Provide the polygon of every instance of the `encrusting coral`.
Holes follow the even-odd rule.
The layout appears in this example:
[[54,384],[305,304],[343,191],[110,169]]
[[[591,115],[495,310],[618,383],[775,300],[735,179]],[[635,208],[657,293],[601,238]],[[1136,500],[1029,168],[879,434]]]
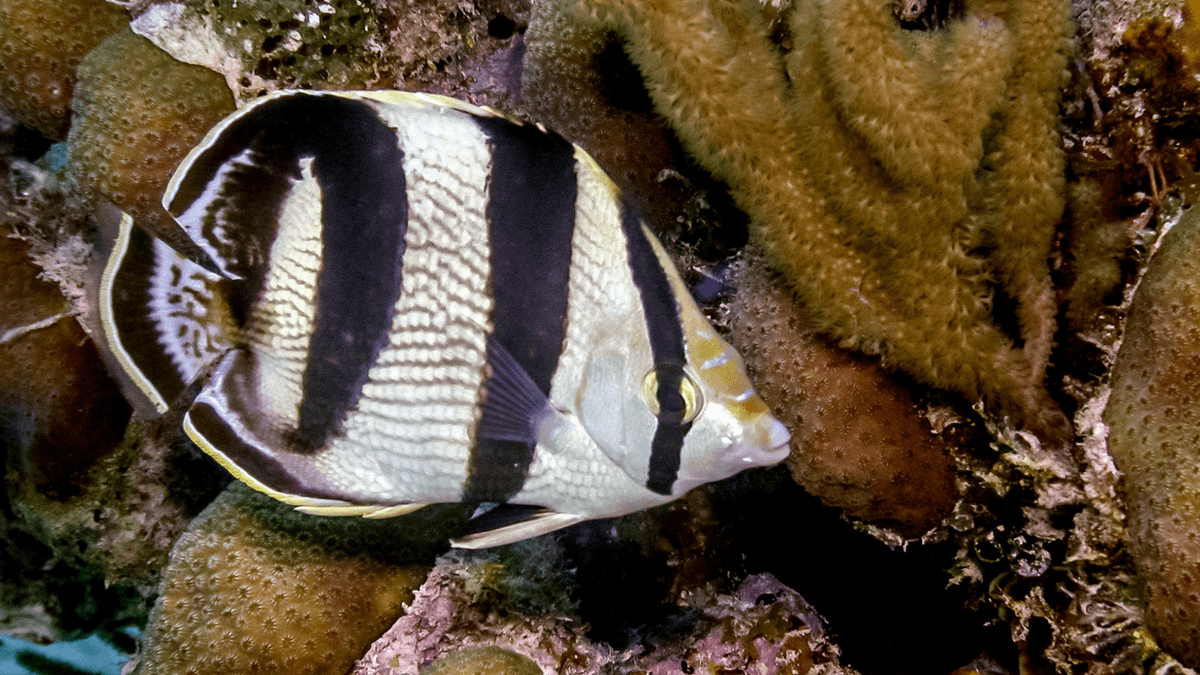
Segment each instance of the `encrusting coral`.
[[1197,313],[1200,309],[1200,212],[1193,207],[1166,236],[1130,306],[1123,345],[1113,366],[1112,392],[1104,418],[1110,426],[1109,449],[1124,477],[1128,522],[1127,536],[1146,590],[1146,623],[1165,648],[1191,668],[1200,667],[1200,541],[1200,451],[1196,448],[1200,433],[1200,386],[1200,324]]
[[309,517],[236,482],[206,509],[176,544],[147,633],[138,673],[234,673],[341,674],[347,672],[369,645],[400,616],[427,574],[450,523],[460,523],[452,510],[435,509],[392,521]]
[[78,82],[72,104],[75,116],[68,135],[69,161],[79,183],[131,215],[142,225],[182,251],[192,251],[192,246],[160,205],[161,196],[176,165],[212,126],[234,110],[234,98],[221,77],[207,68],[181,63],[144,38],[127,29],[107,39],[85,57],[78,68]]
[[[923,382],[985,399],[999,412],[1057,441],[1066,438],[1069,424],[1043,386],[1055,325],[1048,265],[1053,231],[1063,209],[1063,161],[1057,134],[1057,107],[1069,49],[1070,13],[1066,0],[966,1],[964,16],[942,31],[903,31],[884,0],[794,2],[787,18],[792,50],[780,57],[758,4],[713,0],[598,0],[578,3],[573,11],[621,32],[655,102],[690,152],[707,168],[729,184],[735,200],[752,218],[752,232],[773,265],[783,271],[815,327],[843,346],[882,355],[885,365],[907,371]],[[992,304],[997,293],[1015,302],[1014,337],[998,327]]]
[[65,138],[70,116],[70,104],[78,63],[86,54],[103,40],[128,24],[130,17],[123,8],[103,0],[8,0],[0,4],[0,101],[23,122],[34,127],[46,137],[56,140]]
[[954,467],[947,442],[934,435],[927,422],[920,418],[913,395],[878,364],[858,355],[828,348],[806,327],[803,313],[798,311],[783,283],[770,273],[761,257],[750,255],[737,276],[738,295],[731,309],[733,338],[743,354],[759,392],[792,432],[795,446],[805,451],[792,453],[787,462],[794,478],[806,491],[851,516],[878,525],[891,527],[906,536],[916,537],[941,521],[951,511],[957,496]]

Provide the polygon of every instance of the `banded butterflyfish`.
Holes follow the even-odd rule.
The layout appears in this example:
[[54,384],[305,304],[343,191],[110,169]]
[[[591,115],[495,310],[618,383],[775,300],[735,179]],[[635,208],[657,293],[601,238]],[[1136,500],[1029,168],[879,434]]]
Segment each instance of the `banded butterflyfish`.
[[496,504],[456,546],[485,547],[532,537],[588,519],[615,516],[666,503],[696,486],[785,459],[790,435],[753,390],[741,358],[705,320],[661,245],[587,153],[550,131],[448,98],[414,93],[284,91],[248,104],[215,127],[181,163],[164,194],[163,205],[205,258],[186,258],[124,217],[102,278],[100,308],[107,347],[136,389],[159,412],[187,406],[183,424],[188,437],[241,481],[306,513],[391,517],[437,502]]

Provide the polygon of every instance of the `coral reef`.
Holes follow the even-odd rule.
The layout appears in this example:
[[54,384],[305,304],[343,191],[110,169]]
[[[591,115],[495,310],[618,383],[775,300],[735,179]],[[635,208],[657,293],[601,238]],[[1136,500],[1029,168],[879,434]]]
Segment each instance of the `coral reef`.
[[248,4],[191,1],[153,4],[139,12],[132,28],[178,59],[220,72],[240,103],[280,88],[367,89],[390,88],[421,89],[443,93],[467,90],[477,74],[481,80],[487,73],[477,66],[499,51],[528,13],[528,0],[437,0],[430,2],[390,3],[361,0],[338,0],[317,4],[294,0],[273,0]]
[[376,637],[398,617],[424,579],[437,547],[444,544],[448,527],[462,522],[455,510],[436,509],[389,521],[309,517],[235,482],[205,510],[175,546],[146,637],[138,673],[345,673]]
[[[146,643],[142,672],[173,672],[188,658],[215,664],[257,658],[265,670],[355,668],[361,673],[414,673],[508,650],[547,672],[729,672],[827,673],[1016,672],[1183,672],[1163,646],[1194,666],[1193,639],[1160,593],[1180,568],[1150,545],[1189,507],[1145,494],[1150,482],[1185,494],[1188,472],[1161,470],[1185,429],[1182,408],[1144,411],[1169,450],[1127,442],[1138,417],[1108,412],[1136,528],[1127,548],[1123,496],[1100,415],[1132,280],[1154,239],[1198,193],[1194,15],[1183,0],[1074,0],[1079,50],[1063,103],[1069,209],[1055,246],[1048,244],[1063,196],[1053,108],[1063,67],[1064,3],[1060,0],[974,0],[889,3],[596,0],[607,21],[651,10],[646,21],[578,24],[560,9],[573,1],[445,0],[406,3],[273,1],[249,11],[249,4],[136,0],[134,29],[174,58],[210,67],[198,89],[173,93],[180,65],[126,33],[88,60],[70,155],[41,145],[21,140],[0,111],[0,181],[9,178],[3,223],[26,241],[1,245],[23,302],[44,298],[44,311],[0,346],[0,399],[13,402],[32,392],[24,359],[5,359],[20,344],[51,351],[56,332],[90,314],[80,269],[89,247],[91,206],[57,182],[68,173],[89,188],[140,184],[152,209],[173,162],[145,167],[137,143],[174,135],[147,122],[191,115],[191,94],[220,107],[284,86],[376,86],[431,90],[528,114],[589,147],[661,232],[690,282],[704,281],[720,325],[733,327],[765,392],[805,440],[790,464],[796,476],[837,510],[804,495],[781,466],[697,491],[668,508],[483,553],[444,555],[425,577],[443,538],[465,514],[456,507],[381,524],[300,517],[236,486],[198,520],[169,557],[170,547],[226,480],[178,434],[179,415],[133,420],[119,440],[63,453],[8,453],[36,471],[11,473],[0,513],[0,630],[49,641],[144,620],[149,598],[167,576]],[[1069,454],[1008,427],[987,412],[1005,413],[1051,440],[1061,420],[1041,386],[1055,303],[1062,308],[1050,380],[1081,436]],[[728,182],[777,271],[720,263],[745,243],[744,221],[687,153]],[[993,404],[979,416],[869,359],[832,350],[811,335],[883,355],[884,366]],[[147,94],[165,76],[170,101],[96,113],[86,87]],[[709,56],[724,49],[724,72],[691,62],[665,76],[646,66],[657,52]],[[259,620],[279,591],[285,604],[307,596],[308,618]],[[88,415],[46,417],[62,439],[88,438]],[[647,92],[608,28],[619,24],[648,80]],[[1144,308],[1175,273],[1164,270],[1141,286]],[[1126,352],[1155,349],[1131,323]],[[1051,268],[1058,298],[1047,296],[1045,258],[1062,253]],[[826,369],[771,367],[801,357]],[[88,350],[85,335],[72,333],[71,350]],[[1133,400],[1161,393],[1134,383]],[[1141,376],[1122,364],[1118,384]],[[670,91],[671,78],[698,85]]]
[[932,433],[929,423],[921,417],[912,393],[878,365],[860,356],[828,348],[811,330],[783,281],[771,273],[761,258],[750,254],[736,278],[738,292],[731,309],[734,342],[744,356],[757,389],[793,433],[792,452],[788,462],[793,476],[810,494],[856,518],[893,529],[908,537],[917,537],[949,515],[957,496],[954,467],[947,442]]
[[46,137],[56,140],[65,138],[70,116],[69,106],[76,77],[76,68],[81,59],[104,39],[128,24],[130,17],[125,10],[104,0],[14,0],[0,4],[0,101],[22,122],[34,127]]
[[0,267],[6,271],[0,281],[0,376],[0,428],[4,434],[5,468],[11,478],[5,484],[14,492],[18,483],[33,493],[61,501],[77,495],[80,488],[78,478],[121,443],[131,410],[114,382],[110,379],[94,346],[77,321],[56,285],[38,278],[39,269],[27,259],[29,246],[0,228]]
[[354,675],[387,675],[416,672],[421,665],[474,646],[506,649],[526,656],[545,672],[564,675],[599,672],[646,672],[664,675],[697,672],[734,672],[754,667],[765,673],[802,674],[816,668],[825,673],[854,673],[838,663],[838,650],[829,643],[820,619],[801,597],[769,575],[750,576],[732,593],[697,592],[686,601],[694,621],[684,634],[621,650],[588,638],[584,626],[569,616],[553,612],[521,615],[489,610],[496,602],[481,601],[489,579],[504,575],[503,568],[481,554],[455,554],[442,558],[416,596],[407,614],[380,639],[357,665]]
[[1166,649],[1192,668],[1200,667],[1200,580],[1195,573],[1200,564],[1200,522],[1196,504],[1200,504],[1200,456],[1196,444],[1200,434],[1200,388],[1200,323],[1197,319],[1200,305],[1200,212],[1192,208],[1166,236],[1141,283],[1128,313],[1123,344],[1112,369],[1112,392],[1104,420],[1110,425],[1109,448],[1123,474],[1128,516],[1128,535],[1141,577],[1146,587],[1147,624]]
[[[1046,258],[1063,203],[1062,153],[1058,146],[1056,109],[1069,46],[1070,15],[1065,1],[967,3],[967,15],[944,31],[906,34],[883,1],[795,3],[787,20],[793,49],[780,61],[760,13],[747,6],[693,0],[689,2],[584,2],[577,10],[622,33],[656,104],[693,156],[729,185],[736,201],[751,217],[754,233],[773,265],[783,270],[816,329],[844,346],[882,355],[885,365],[907,371],[924,382],[988,400],[997,410],[1060,442],[1068,435],[1068,423],[1042,385],[1055,325]],[[1015,341],[998,328],[992,310],[994,292],[1015,302]]]
[[542,671],[533,661],[517,653],[495,647],[480,647],[460,650],[437,660],[419,670],[419,675],[475,675],[485,673],[489,675],[541,675]]
[[192,246],[158,202],[176,165],[212,125],[234,110],[234,99],[220,77],[206,68],[180,63],[145,39],[127,29],[106,40],[83,59],[78,69],[78,82],[72,104],[75,116],[68,138],[71,168],[80,184],[135,217],[139,223],[183,251],[192,251]]

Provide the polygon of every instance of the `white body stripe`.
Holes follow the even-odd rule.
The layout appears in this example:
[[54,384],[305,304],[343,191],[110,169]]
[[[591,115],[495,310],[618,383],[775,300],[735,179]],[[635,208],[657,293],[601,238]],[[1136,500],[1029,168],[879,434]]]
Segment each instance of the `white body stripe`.
[[[644,487],[645,480],[636,483],[610,454],[616,445],[631,441],[624,436],[637,432],[650,439],[654,432],[654,416],[643,410],[646,429],[631,425],[625,400],[582,400],[587,389],[580,388],[596,371],[594,365],[609,358],[622,375],[631,366],[644,374],[653,364],[641,302],[627,262],[629,252],[621,229],[616,187],[603,175],[588,156],[576,150],[578,192],[569,285],[566,344],[552,383],[551,398],[554,408],[573,412],[541,439],[525,485],[512,502],[544,505],[562,513],[604,514],[619,504],[643,508],[668,501]],[[579,416],[580,408],[590,404],[613,419],[601,432],[610,434],[609,453],[600,447],[603,437],[584,427]]]
[[396,129],[404,160],[409,202],[407,246],[403,260],[402,287],[387,344],[368,376],[359,404],[346,420],[344,437],[336,439],[314,460],[330,484],[370,499],[388,500],[453,501],[461,498],[486,362],[486,338],[492,303],[487,289],[489,240],[486,214],[490,154],[483,134],[470,118],[454,110],[432,106],[427,110],[407,108],[401,116],[384,105],[379,114]]
[[321,233],[322,191],[312,169],[312,158],[301,159],[301,179],[295,183],[283,202],[279,218],[278,234],[271,248],[262,294],[247,327],[247,337],[257,358],[258,401],[266,405],[277,418],[288,426],[297,425],[299,417],[299,408],[303,395],[303,379],[315,318],[313,298],[316,294],[317,278],[321,262]]

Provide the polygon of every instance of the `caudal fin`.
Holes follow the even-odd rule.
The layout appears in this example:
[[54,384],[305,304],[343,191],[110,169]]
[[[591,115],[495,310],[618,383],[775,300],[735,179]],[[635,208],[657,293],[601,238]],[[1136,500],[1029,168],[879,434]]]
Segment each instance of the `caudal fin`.
[[106,347],[131,381],[160,413],[165,412],[202,369],[213,363],[230,348],[228,333],[229,326],[219,277],[181,255],[134,224],[130,216],[123,213],[119,233],[101,279],[99,298],[99,308]]

